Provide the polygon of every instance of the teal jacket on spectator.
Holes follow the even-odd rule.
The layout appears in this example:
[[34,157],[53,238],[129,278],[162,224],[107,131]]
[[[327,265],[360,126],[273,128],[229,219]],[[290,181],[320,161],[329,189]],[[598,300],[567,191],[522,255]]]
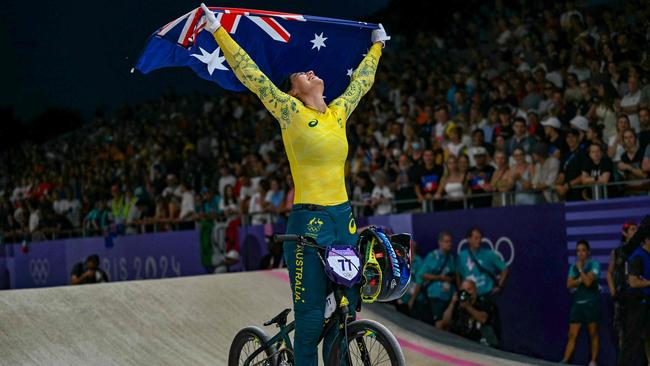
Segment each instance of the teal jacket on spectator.
[[[587,287],[582,283],[573,291],[573,301],[577,304],[581,304],[596,300],[598,300],[600,296],[600,286],[598,282],[600,278],[601,269],[599,263],[591,259],[587,259],[584,266],[583,271],[586,274],[594,272],[595,280],[591,287]],[[569,267],[568,277],[575,279],[579,278],[579,272],[575,264],[574,264]]]
[[[423,278],[423,274],[435,274],[451,276],[453,278],[456,272],[456,263],[452,253],[444,254],[438,249],[429,253],[425,258],[423,264],[416,273],[415,280],[417,284],[425,285],[428,281]],[[428,298],[435,298],[443,300],[450,300],[456,288],[452,280],[452,283],[440,281],[435,281],[428,286],[426,294]]]
[[474,261],[469,253],[469,247],[460,252],[457,263],[458,272],[463,280],[468,279],[472,279],[476,284],[479,296],[489,294],[492,290],[495,284],[493,279],[506,268],[505,262],[501,259],[497,253],[489,249],[481,248],[477,251],[473,253],[474,258],[479,262],[480,266],[490,273],[490,275],[479,269],[479,267]]

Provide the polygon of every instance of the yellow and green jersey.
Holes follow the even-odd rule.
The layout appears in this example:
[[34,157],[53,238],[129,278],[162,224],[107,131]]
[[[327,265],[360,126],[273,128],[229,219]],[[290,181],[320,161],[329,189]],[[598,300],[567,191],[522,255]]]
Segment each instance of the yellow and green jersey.
[[332,206],[348,201],[344,178],[344,169],[348,151],[346,132],[346,122],[360,100],[371,89],[381,52],[381,45],[375,43],[352,75],[350,84],[342,95],[331,102],[323,113],[307,107],[299,100],[281,91],[273,83],[258,67],[250,57],[230,36],[222,27],[213,33],[228,63],[237,77],[246,87],[257,95],[268,110],[279,122],[286,152],[289,160],[295,187],[294,204],[305,203]]

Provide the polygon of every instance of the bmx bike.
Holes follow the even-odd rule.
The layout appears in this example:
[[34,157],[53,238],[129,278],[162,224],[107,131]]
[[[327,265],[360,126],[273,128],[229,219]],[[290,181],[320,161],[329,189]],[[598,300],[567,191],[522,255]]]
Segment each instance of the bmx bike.
[[[366,319],[354,320],[349,317],[350,311],[348,301],[344,294],[345,287],[330,281],[333,290],[327,298],[325,324],[319,338],[319,345],[330,330],[338,324],[339,329],[328,358],[325,362],[329,366],[354,365],[373,366],[385,365],[396,366],[405,366],[405,359],[398,342],[391,332],[378,322]],[[265,331],[255,326],[246,327],[240,330],[233,339],[229,353],[228,366],[294,366],[293,346],[289,335],[295,328],[295,322],[287,323],[287,317],[292,309],[285,309],[279,314],[262,325],[267,326],[276,325],[280,330],[274,337],[268,337]],[[325,248],[318,246],[313,239],[300,235],[289,234],[273,236],[277,242],[294,241],[301,245],[316,248],[321,258]]]

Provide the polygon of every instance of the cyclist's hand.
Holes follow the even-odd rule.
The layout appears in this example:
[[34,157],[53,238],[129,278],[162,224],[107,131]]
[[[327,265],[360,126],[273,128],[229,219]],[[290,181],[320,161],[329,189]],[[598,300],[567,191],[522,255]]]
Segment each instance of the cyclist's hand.
[[209,32],[213,33],[218,29],[222,26],[221,25],[212,11],[207,8],[207,6],[203,3],[201,3],[201,7],[204,12],[206,20],[206,24],[204,29],[209,31]]
[[380,22],[379,27],[379,28],[372,31],[371,37],[372,43],[377,43],[377,42],[381,43],[383,48],[385,46],[385,42],[391,39],[391,37],[387,35],[387,34],[381,23]]

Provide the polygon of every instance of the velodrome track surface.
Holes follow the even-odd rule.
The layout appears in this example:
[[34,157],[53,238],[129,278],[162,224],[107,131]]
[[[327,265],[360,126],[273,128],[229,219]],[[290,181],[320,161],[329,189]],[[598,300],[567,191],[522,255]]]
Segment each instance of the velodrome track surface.
[[[279,270],[155,280],[124,282],[86,286],[4,291],[0,293],[0,365],[226,365],[230,342],[237,331],[247,325],[260,325],[285,308],[290,307],[290,292],[286,270]],[[545,362],[486,348],[432,328],[398,313],[385,305],[365,306],[359,316],[383,323],[397,336],[403,348],[408,366],[448,365],[458,366],[497,365],[551,365]],[[267,333],[274,333],[276,328],[266,328]]]

